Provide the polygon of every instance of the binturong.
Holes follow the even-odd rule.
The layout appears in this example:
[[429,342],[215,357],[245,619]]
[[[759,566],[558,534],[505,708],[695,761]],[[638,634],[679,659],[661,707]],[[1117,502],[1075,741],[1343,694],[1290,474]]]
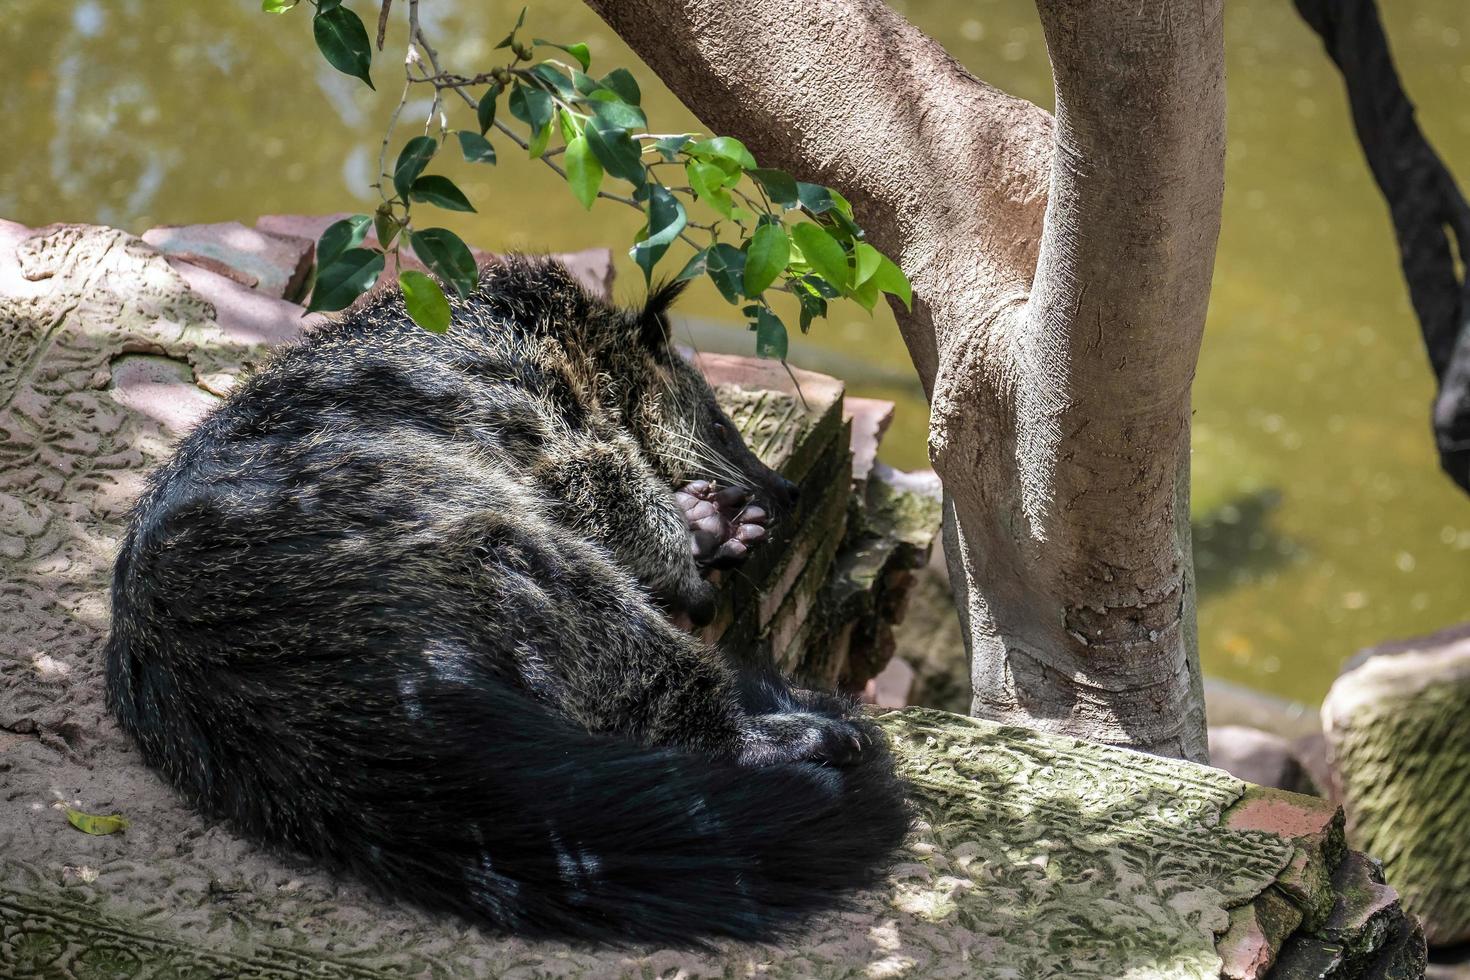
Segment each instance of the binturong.
[[672,615],[707,621],[716,598],[704,571],[738,562],[791,503],[795,489],[751,454],[701,376],[671,346],[667,308],[677,289],[658,290],[641,310],[622,310],[589,295],[554,261],[519,258],[486,268],[476,294],[454,303],[447,335],[420,330],[391,291],[275,352],[184,440],[138,500],[115,569],[106,671],[109,707],[152,766],[196,805],[249,838],[370,883],[387,895],[520,935],[691,946],[719,937],[771,940],[878,878],[905,836],[909,813],[881,733],[839,697],[793,689],[768,665],[754,669],[674,626]]

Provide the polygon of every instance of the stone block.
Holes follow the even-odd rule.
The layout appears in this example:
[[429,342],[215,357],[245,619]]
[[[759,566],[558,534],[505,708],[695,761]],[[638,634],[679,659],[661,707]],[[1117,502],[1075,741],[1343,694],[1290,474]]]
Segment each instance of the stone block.
[[1321,723],[1317,708],[1261,692],[1246,686],[1214,678],[1205,678],[1204,685],[1207,716],[1211,725],[1251,727],[1289,740],[1320,733]]
[[313,258],[313,238],[249,228],[235,221],[211,224],[157,227],[143,233],[142,239],[171,257],[206,268],[274,298],[295,300],[301,298],[309,280]]
[[1211,726],[1208,731],[1210,760],[1212,764],[1248,782],[1309,795],[1318,795],[1314,784],[1302,763],[1296,756],[1292,743],[1277,735],[1244,726]]
[[1331,689],[1322,707],[1325,738],[1333,783],[1347,813],[1349,839],[1353,845],[1382,860],[1387,881],[1402,895],[1405,906],[1421,920],[1430,945],[1450,945],[1470,940],[1470,760],[1470,628],[1470,624],[1422,638],[1367,650],[1351,661]]
[[1291,839],[1294,844],[1293,854],[1278,875],[1277,886],[1302,910],[1304,927],[1308,932],[1324,927],[1336,901],[1332,877],[1346,850],[1341,809],[1323,800],[1265,787],[1249,786],[1227,816],[1226,824],[1238,831],[1264,831]]
[[1283,945],[1302,922],[1302,912],[1288,897],[1273,889],[1266,889],[1255,901],[1231,910],[1229,928],[1216,944],[1222,959],[1221,977],[1230,980],[1256,980],[1267,976]]
[[1282,948],[1273,978],[1292,980],[1307,978],[1326,980],[1358,980],[1362,978],[1391,978],[1409,980],[1425,976],[1426,946],[1421,927],[1412,916],[1405,915],[1395,891],[1384,884],[1376,862],[1359,852],[1347,852],[1335,871],[1332,883],[1333,907],[1327,919],[1317,928],[1291,937]]
[[853,458],[853,480],[860,485],[864,482],[876,461],[879,445],[893,418],[895,406],[892,402],[867,398],[847,397],[844,402],[844,417],[852,427],[851,449]]
[[893,709],[906,707],[915,676],[913,668],[900,657],[892,657],[883,669],[865,686],[863,700],[882,708]]

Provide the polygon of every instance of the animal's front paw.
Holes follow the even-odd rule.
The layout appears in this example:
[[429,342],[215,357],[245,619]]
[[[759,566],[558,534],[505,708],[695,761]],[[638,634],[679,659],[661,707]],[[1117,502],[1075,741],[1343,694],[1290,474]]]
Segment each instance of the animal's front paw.
[[751,503],[750,492],[740,487],[715,488],[709,481],[696,480],[678,489],[674,497],[684,514],[691,532],[691,550],[696,563],[702,567],[712,569],[733,567],[743,561],[751,548],[765,539],[768,516],[763,509]]

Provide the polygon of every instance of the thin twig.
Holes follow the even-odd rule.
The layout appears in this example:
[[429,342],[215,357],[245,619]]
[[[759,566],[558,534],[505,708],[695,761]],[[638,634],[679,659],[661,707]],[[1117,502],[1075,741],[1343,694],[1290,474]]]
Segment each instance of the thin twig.
[[377,28],[376,45],[379,52],[383,51],[392,2],[392,0],[383,0],[380,11]]
[[[435,108],[439,105],[438,94],[442,88],[457,92],[470,108],[478,109],[478,100],[466,90],[469,79],[446,72],[439,63],[437,51],[429,44],[420,24],[418,14],[419,0],[409,0],[410,44],[417,47],[428,61],[433,71],[418,79],[409,74],[410,81],[433,84],[436,94]],[[643,212],[643,206],[633,198],[599,190],[597,197],[614,201]],[[511,129],[498,119],[492,125],[524,150],[529,149],[529,143],[523,140]],[[539,159],[562,179],[566,179],[566,171],[543,154]],[[697,250],[703,248],[682,230],[678,237]],[[473,76],[476,79],[492,80],[494,75]],[[691,227],[711,230],[713,227],[695,224]],[[533,77],[534,82],[545,88],[544,82]],[[522,75],[512,64],[509,70]],[[554,98],[560,100],[556,92],[551,92]]]
[[388,176],[386,169],[386,156],[393,131],[401,113],[406,104],[413,80],[405,65],[406,81],[401,98],[392,113],[381,144],[378,165],[379,176],[376,185],[385,203],[389,198],[383,187],[383,179]]

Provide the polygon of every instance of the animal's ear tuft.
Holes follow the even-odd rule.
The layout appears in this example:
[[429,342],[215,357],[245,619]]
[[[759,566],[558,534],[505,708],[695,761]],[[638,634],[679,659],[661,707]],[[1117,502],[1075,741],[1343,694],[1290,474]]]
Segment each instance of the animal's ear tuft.
[[668,317],[668,310],[687,285],[687,281],[663,282],[651,291],[639,318],[641,338],[645,346],[654,351],[666,349],[671,340],[671,327]]

